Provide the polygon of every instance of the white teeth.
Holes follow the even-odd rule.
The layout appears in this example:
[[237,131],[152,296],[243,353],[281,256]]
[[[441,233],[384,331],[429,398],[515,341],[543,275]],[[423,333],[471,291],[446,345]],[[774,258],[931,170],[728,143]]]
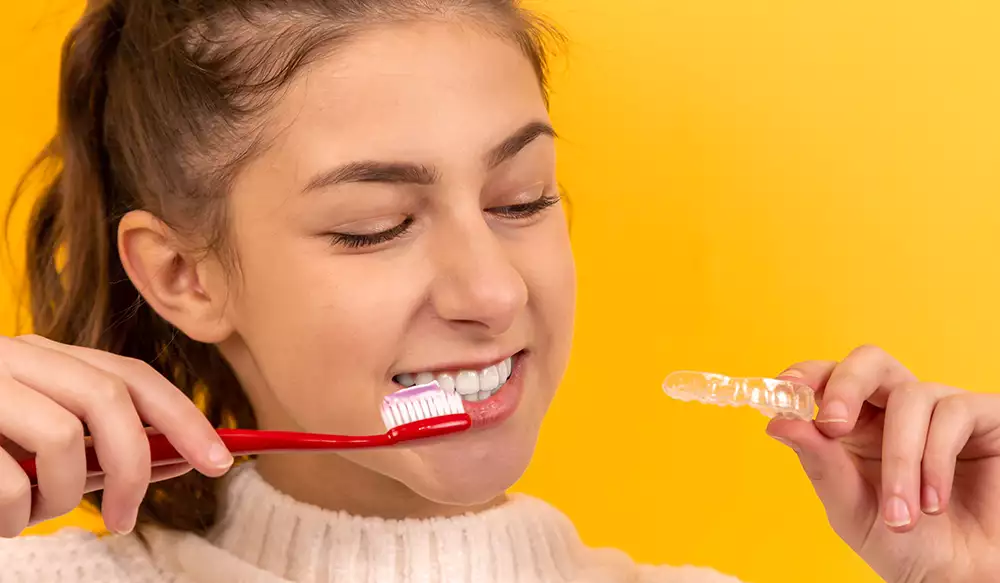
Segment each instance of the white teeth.
[[454,373],[444,373],[436,374],[428,372],[399,374],[393,379],[399,384],[405,387],[428,384],[436,380],[444,393],[449,394],[457,393],[466,401],[476,402],[490,398],[494,394],[505,384],[512,374],[513,358],[508,358],[495,365],[489,366],[479,371],[465,370]]
[[479,391],[479,377],[476,372],[468,371],[462,371],[458,373],[455,383],[456,383],[456,391],[463,396],[476,395]]
[[489,392],[494,390],[499,387],[501,381],[497,366],[490,366],[479,372],[479,388],[480,392]]
[[450,374],[445,373],[437,375],[437,380],[442,390],[446,393],[456,393],[456,382],[454,376]]

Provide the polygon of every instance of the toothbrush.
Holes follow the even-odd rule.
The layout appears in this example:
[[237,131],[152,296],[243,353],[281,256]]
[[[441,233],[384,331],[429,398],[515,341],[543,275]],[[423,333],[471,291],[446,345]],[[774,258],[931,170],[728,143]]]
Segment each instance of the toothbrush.
[[[311,451],[327,451],[386,447],[404,443],[449,435],[468,430],[472,427],[472,418],[465,412],[462,398],[456,393],[445,393],[435,380],[430,383],[404,389],[385,397],[381,406],[382,419],[388,431],[383,434],[360,436],[349,436],[276,431],[217,429],[217,433],[234,457],[265,453],[277,453]],[[162,434],[149,434],[152,467],[184,463],[184,459]],[[88,438],[86,453],[88,478],[104,474],[92,444]],[[19,462],[33,486],[37,486],[37,472],[34,457]]]

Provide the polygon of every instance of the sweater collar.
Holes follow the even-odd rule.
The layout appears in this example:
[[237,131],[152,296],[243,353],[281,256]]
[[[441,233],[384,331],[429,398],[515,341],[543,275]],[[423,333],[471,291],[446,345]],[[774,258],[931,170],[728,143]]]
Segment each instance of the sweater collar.
[[301,503],[274,489],[255,471],[251,463],[235,468],[226,482],[220,519],[208,540],[231,556],[290,582],[313,583],[369,581],[396,583],[416,581],[473,581],[479,583],[495,581],[556,582],[575,578],[584,550],[573,525],[561,512],[541,501],[525,495],[512,495],[506,504],[472,515],[444,518],[396,520],[358,517]]

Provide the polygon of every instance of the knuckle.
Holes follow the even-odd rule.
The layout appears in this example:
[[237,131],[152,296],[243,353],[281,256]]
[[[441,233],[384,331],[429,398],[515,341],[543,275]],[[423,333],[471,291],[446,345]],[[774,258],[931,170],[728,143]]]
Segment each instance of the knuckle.
[[0,335],[0,354],[8,354],[17,344],[19,339],[10,337],[4,335]]
[[968,415],[974,406],[971,394],[960,393],[943,397],[937,403],[935,407],[935,414],[949,418],[960,417]]
[[854,349],[851,354],[857,356],[861,356],[869,358],[880,358],[888,356],[887,352],[879,346],[869,343],[865,343]]
[[889,406],[897,406],[901,402],[905,402],[925,397],[929,394],[920,383],[908,383],[897,388],[891,392],[887,398]]
[[143,360],[131,357],[122,357],[123,366],[129,371],[137,375],[144,375],[155,374],[155,370],[150,364]]
[[20,503],[30,496],[31,490],[30,482],[25,474],[21,473],[6,478],[0,481],[0,509],[15,505]]
[[51,424],[38,433],[40,443],[46,450],[55,451],[65,451],[70,449],[83,442],[84,436],[84,431],[82,422],[74,416],[70,415],[66,415],[61,421]]
[[150,364],[143,360],[129,357],[125,357],[120,364],[123,375],[126,378],[133,379],[134,383],[142,383],[143,386],[150,384],[155,384],[156,380],[162,379],[162,375]]
[[89,388],[88,393],[89,401],[94,404],[98,405],[102,405],[106,403],[119,403],[128,398],[128,390],[124,381],[118,377],[108,374],[101,374],[98,379],[93,382]]

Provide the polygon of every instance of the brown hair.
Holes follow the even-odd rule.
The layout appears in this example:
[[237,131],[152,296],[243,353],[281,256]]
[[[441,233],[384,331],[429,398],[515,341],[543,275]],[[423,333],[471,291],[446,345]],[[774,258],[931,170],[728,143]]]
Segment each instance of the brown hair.
[[[305,65],[370,25],[424,19],[461,19],[516,42],[533,66],[545,94],[547,41],[554,32],[512,0],[106,0],[90,7],[65,42],[62,58],[58,133],[19,185],[18,196],[39,172],[54,170],[33,210],[27,251],[32,321],[36,333],[60,342],[103,349],[149,363],[192,399],[197,397],[212,424],[254,428],[255,416],[231,369],[215,347],[187,339],[146,305],[122,268],[116,245],[119,218],[132,209],[146,209],[180,232],[199,236],[206,248],[223,252],[226,229],[224,196],[235,173],[262,148],[261,117],[283,86]],[[184,477],[151,486],[140,511],[140,520],[203,534],[214,523],[217,506],[213,481],[193,472]]]

